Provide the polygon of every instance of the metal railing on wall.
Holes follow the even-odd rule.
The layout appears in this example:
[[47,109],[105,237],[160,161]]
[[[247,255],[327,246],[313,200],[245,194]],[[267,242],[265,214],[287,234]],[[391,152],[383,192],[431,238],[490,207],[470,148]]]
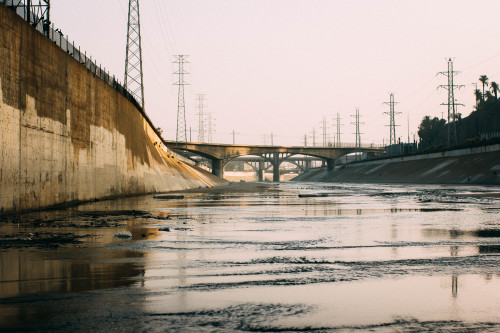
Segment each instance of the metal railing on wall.
[[[326,146],[322,144],[317,143],[314,145],[312,144],[308,146],[310,147],[325,148],[356,148],[356,144],[347,142],[347,143],[341,142],[343,143],[336,143],[328,142]],[[362,144],[358,147],[360,148],[383,148],[386,146],[382,144],[371,143],[367,144]]]
[[[124,96],[140,110],[143,111],[143,109],[133,96],[115,77],[110,75],[110,73],[93,59],[84,52],[81,51],[80,46],[76,46],[74,41],[70,42],[69,37],[64,35],[60,29],[54,29],[54,24],[49,25],[45,22],[33,12],[28,9],[23,0],[0,0],[0,3],[14,11],[22,18],[29,23],[38,31],[45,36],[82,65],[86,67],[91,73],[104,81]],[[35,24],[31,24],[34,22],[38,22]]]

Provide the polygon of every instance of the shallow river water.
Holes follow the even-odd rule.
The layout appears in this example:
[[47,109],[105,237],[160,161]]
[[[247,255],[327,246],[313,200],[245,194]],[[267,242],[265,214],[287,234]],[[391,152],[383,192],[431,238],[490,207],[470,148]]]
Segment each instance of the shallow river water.
[[[331,332],[369,331],[376,332],[500,332],[500,188],[479,186],[382,185],[311,183],[257,183],[253,184],[234,184],[226,188],[183,193],[184,198],[144,196],[85,204],[72,209],[2,217],[0,224],[0,331],[43,331],[258,332],[306,331]],[[132,238],[119,238],[114,234],[129,230]]]

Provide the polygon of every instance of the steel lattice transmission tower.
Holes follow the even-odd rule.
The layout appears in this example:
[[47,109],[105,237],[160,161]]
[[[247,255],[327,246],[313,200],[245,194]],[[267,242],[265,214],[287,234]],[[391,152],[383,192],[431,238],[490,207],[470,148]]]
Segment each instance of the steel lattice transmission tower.
[[322,130],[322,143],[323,147],[326,147],[327,145],[327,126],[328,128],[326,119],[323,115],[322,126],[321,125]]
[[437,88],[444,88],[448,90],[448,103],[442,103],[441,105],[448,105],[448,147],[458,143],[457,141],[456,120],[457,120],[456,107],[458,105],[462,105],[464,104],[456,103],[454,95],[454,89],[464,87],[464,85],[455,85],[453,80],[454,76],[460,72],[453,71],[453,61],[450,57],[448,60],[448,70],[445,72],[439,72],[438,74],[446,75],[448,79],[448,85],[441,85]]
[[340,121],[341,119],[339,113],[337,113],[336,122],[336,141],[335,145],[336,147],[340,147],[341,145],[341,135],[340,128],[341,126]]
[[389,112],[384,112],[384,114],[389,114],[390,118],[390,124],[388,125],[390,129],[390,138],[389,145],[396,144],[396,132],[395,130],[396,126],[400,126],[395,124],[395,115],[397,114],[401,114],[401,112],[395,112],[395,107],[394,109],[395,104],[399,104],[398,103],[394,101],[394,93],[389,93],[390,95],[390,100],[391,101],[382,103],[385,104],[389,105]]
[[190,74],[184,70],[184,65],[190,62],[187,61],[187,55],[174,55],[175,59],[173,63],[178,65],[178,69],[173,74],[178,76],[177,81],[173,84],[178,86],[178,100],[177,117],[176,140],[177,143],[182,142],[187,143],[187,133],[186,122],[185,107],[184,90],[184,86],[190,84],[185,81],[184,76]]
[[208,126],[208,139],[207,137],[208,143],[213,143],[213,139],[215,130],[215,124],[214,120],[215,120],[211,112],[207,114]]
[[197,99],[198,105],[197,103],[198,113],[198,121],[199,119],[198,128],[198,142],[202,142],[201,143],[205,142],[205,120],[204,107],[205,95],[203,94],[197,94]]
[[355,146],[356,148],[356,152],[359,152],[359,148],[361,147],[361,134],[359,126],[361,124],[359,120],[360,120],[359,108],[357,107],[354,115],[350,115],[353,116],[355,118],[355,122],[354,122],[350,124],[355,124],[355,132],[356,140]]
[[20,1],[10,0],[0,0],[0,2],[13,9],[17,12],[18,8],[22,8],[24,12],[24,19],[31,25],[36,29],[41,24],[42,30],[45,36],[49,37],[50,25],[50,0],[25,0],[24,3]]
[[124,88],[128,90],[137,101],[142,108],[144,108],[144,92],[142,68],[142,53],[141,42],[140,25],[139,4],[139,0],[129,0],[127,32],[126,58],[125,61],[125,69]]

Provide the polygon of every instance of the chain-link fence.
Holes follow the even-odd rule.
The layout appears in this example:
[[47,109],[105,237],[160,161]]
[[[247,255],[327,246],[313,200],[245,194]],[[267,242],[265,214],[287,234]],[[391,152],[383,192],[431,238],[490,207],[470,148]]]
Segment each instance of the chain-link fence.
[[82,65],[86,67],[92,74],[100,78],[123,95],[138,108],[143,109],[129,91],[116,79],[114,75],[112,76],[104,69],[90,56],[80,50],[80,47],[75,45],[74,41],[70,42],[68,35],[64,36],[60,29],[55,29],[53,24],[43,19],[40,5],[35,5],[30,7],[25,4],[25,1],[19,0],[0,0],[0,3],[13,10],[21,17],[28,22],[37,30],[48,38],[65,52],[71,56]]

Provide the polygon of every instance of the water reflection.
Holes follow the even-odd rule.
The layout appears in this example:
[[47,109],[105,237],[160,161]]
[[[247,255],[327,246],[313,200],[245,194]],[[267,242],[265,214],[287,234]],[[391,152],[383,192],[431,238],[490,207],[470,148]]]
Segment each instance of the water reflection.
[[454,226],[451,230],[442,229],[426,228],[422,230],[423,236],[429,238],[448,238],[452,239],[463,238],[500,238],[500,230],[494,229],[465,230],[455,229]]
[[458,276],[456,275],[452,275],[452,297],[455,298],[457,297],[458,293]]
[[[92,263],[69,260],[46,259],[43,255],[38,255],[17,249],[6,252],[0,252],[0,261],[2,265],[0,272],[0,296],[4,298],[40,293],[52,293],[75,292],[98,289],[128,286],[134,282],[132,278],[143,274],[143,267],[135,263],[126,262],[122,263],[112,262]],[[121,251],[112,255],[116,259],[135,259],[144,257],[142,253],[134,251]]]
[[477,251],[481,254],[500,254],[500,245],[482,245],[478,247],[479,251]]
[[[183,199],[159,200],[149,196],[88,204],[68,212],[59,212],[52,216],[34,215],[0,224],[0,239],[31,237],[35,239],[46,232],[55,236],[69,233],[78,236],[75,242],[58,243],[54,248],[41,248],[24,243],[0,244],[0,328],[34,327],[45,331],[82,329],[81,322],[92,323],[86,331],[115,329],[146,331],[329,331],[384,331],[438,331],[499,329],[500,319],[500,276],[498,272],[500,237],[495,199],[461,196],[459,203],[454,197],[472,190],[464,187],[334,184],[282,184],[261,188],[233,190],[227,192],[183,193]],[[125,240],[112,237],[118,231],[129,231],[133,238]],[[300,192],[313,195],[299,198]]]
[[[0,298],[9,298],[44,293],[62,293],[131,286],[136,281],[136,277],[144,275],[143,259],[147,256],[145,252],[127,249],[121,250],[106,248],[111,245],[124,242],[114,237],[115,232],[128,231],[132,234],[131,241],[154,239],[160,234],[158,229],[141,225],[154,218],[163,221],[167,216],[161,212],[153,213],[133,210],[99,211],[79,211],[72,208],[65,211],[37,212],[16,216],[4,216],[0,228]],[[111,200],[108,205],[112,205]]]

